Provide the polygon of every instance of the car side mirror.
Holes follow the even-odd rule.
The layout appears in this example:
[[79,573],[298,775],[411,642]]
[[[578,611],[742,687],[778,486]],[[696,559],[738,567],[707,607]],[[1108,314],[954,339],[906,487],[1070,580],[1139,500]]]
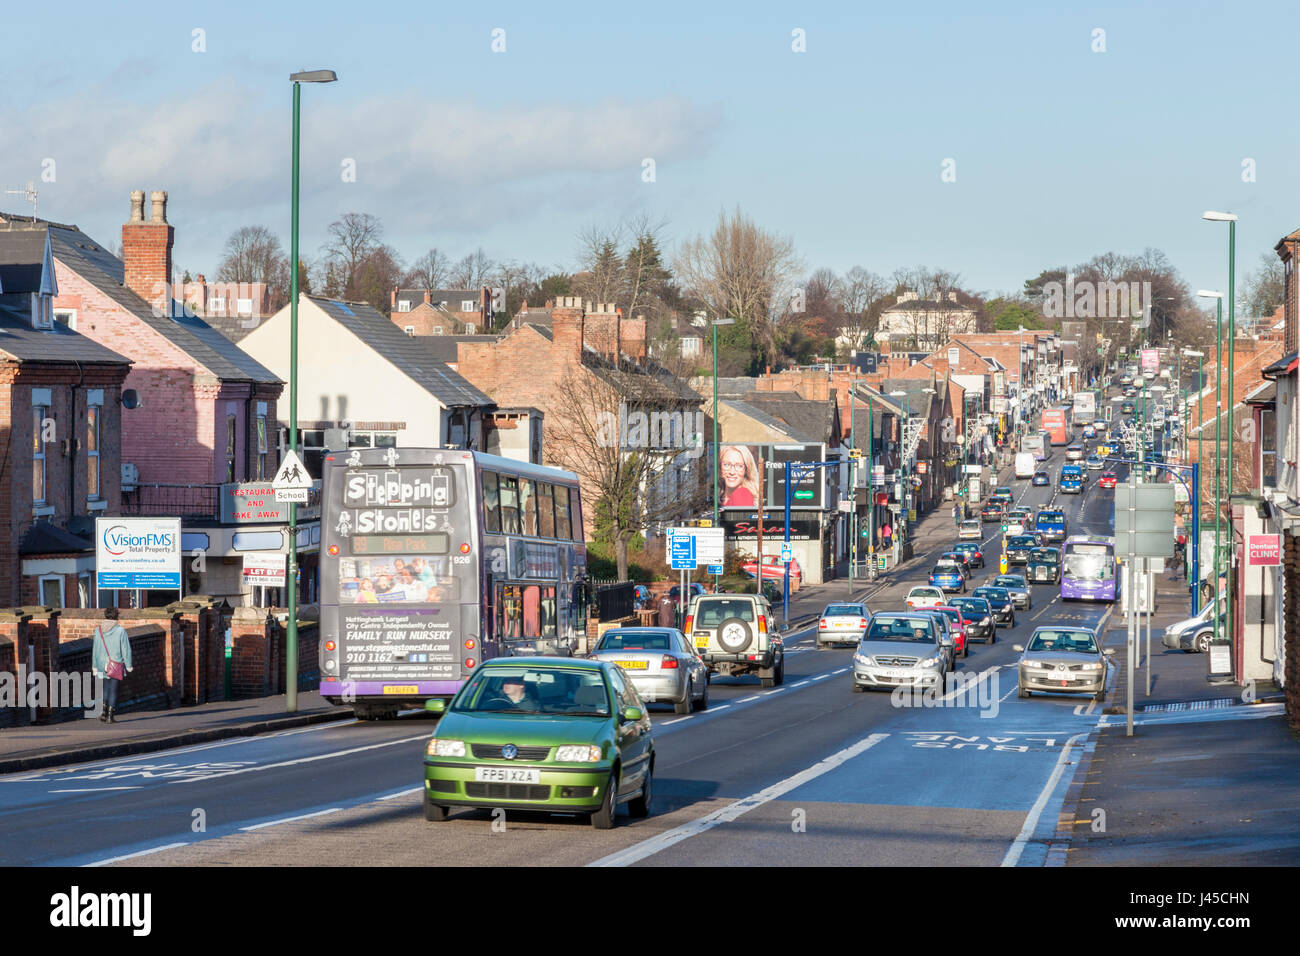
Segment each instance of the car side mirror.
[[942,646],[946,647],[950,647],[954,646],[954,639],[946,636],[941,639]]
[[623,710],[621,716],[623,722],[631,722],[640,721],[644,715],[642,709],[634,706],[629,706]]
[[1020,644],[1013,644],[1013,650],[1017,653],[1024,653],[1024,646]]
[[446,709],[446,701],[440,697],[426,701],[424,708],[427,712],[437,714],[443,714]]

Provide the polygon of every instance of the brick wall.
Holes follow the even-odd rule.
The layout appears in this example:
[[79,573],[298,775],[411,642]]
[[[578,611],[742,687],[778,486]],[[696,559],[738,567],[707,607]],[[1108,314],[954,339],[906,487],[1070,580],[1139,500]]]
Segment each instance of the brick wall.
[[235,699],[265,696],[274,693],[272,677],[272,640],[268,633],[274,634],[274,623],[264,609],[254,608],[235,608],[230,624],[233,640],[232,665],[232,695]]

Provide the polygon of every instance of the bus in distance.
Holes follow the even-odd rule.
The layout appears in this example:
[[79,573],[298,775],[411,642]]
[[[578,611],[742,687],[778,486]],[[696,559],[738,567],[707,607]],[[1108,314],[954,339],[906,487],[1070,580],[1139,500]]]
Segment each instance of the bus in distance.
[[451,697],[482,660],[514,654],[572,655],[585,624],[586,557],[578,479],[573,473],[465,450],[417,448],[356,448],[324,454],[322,462],[322,533],[319,641],[320,694],[334,705],[350,706],[359,719],[386,717],[435,697]]
[[1031,431],[1022,436],[1020,444],[1020,452],[1032,454],[1035,463],[1047,460],[1048,455],[1046,449],[1047,440],[1043,431]]
[[1042,413],[1042,426],[1049,436],[1050,445],[1066,445],[1072,441],[1071,431],[1072,409],[1064,406],[1045,409]]
[[1118,592],[1118,580],[1113,539],[1099,536],[1077,535],[1066,538],[1062,549],[1063,559],[1061,578],[1061,600],[1092,600],[1114,603]]

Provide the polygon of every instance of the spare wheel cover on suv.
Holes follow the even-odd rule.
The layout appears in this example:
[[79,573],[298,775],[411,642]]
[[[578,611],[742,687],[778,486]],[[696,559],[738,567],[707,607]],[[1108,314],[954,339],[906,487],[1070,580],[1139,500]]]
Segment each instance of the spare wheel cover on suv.
[[738,617],[730,617],[721,622],[716,631],[716,638],[719,645],[725,652],[736,654],[743,652],[750,646],[753,638],[753,630],[749,623]]

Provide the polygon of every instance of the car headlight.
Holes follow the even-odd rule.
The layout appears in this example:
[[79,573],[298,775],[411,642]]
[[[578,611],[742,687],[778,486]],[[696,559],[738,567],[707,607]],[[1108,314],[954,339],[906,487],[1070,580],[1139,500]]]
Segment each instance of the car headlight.
[[943,661],[943,654],[924,659],[920,663],[920,667],[930,668],[937,667],[941,665]]
[[1081,666],[1080,670],[1087,671],[1098,671],[1102,666],[1098,663],[1086,663]]
[[596,762],[602,758],[602,748],[595,746],[563,746],[556,749],[555,760],[565,762]]
[[466,753],[465,741],[439,738],[434,737],[429,742],[426,752],[428,756],[457,757],[464,757]]
[[872,662],[871,658],[867,655],[855,653],[854,656],[854,661],[865,666],[870,666]]
[[981,624],[986,626],[991,624],[991,618],[988,616],[986,616],[981,619]]

